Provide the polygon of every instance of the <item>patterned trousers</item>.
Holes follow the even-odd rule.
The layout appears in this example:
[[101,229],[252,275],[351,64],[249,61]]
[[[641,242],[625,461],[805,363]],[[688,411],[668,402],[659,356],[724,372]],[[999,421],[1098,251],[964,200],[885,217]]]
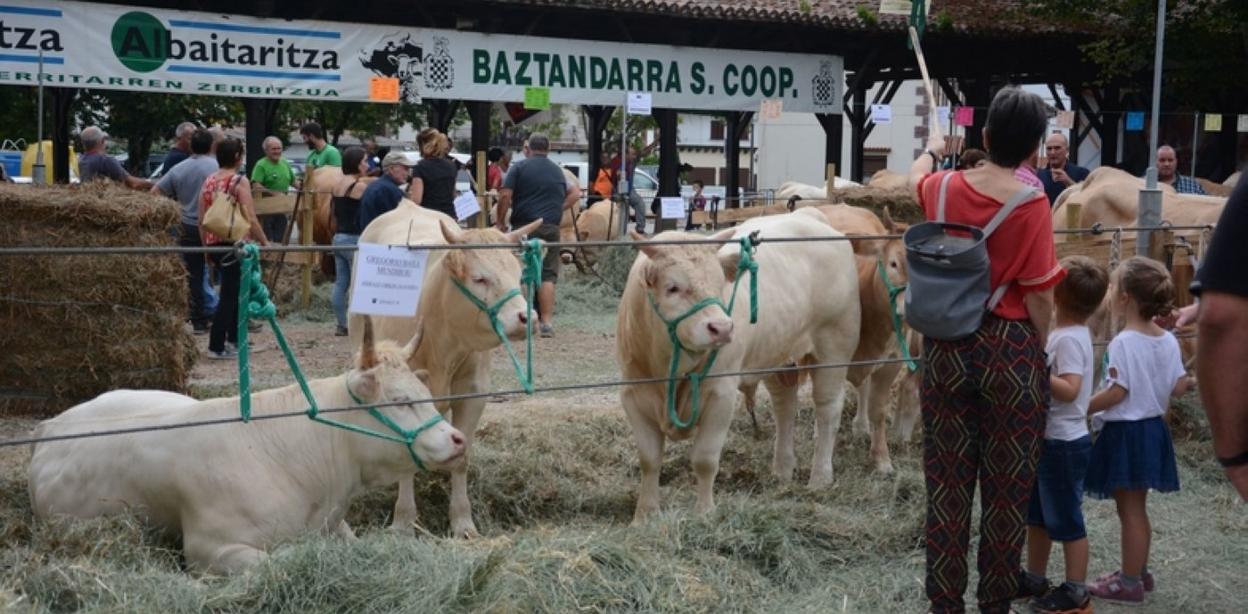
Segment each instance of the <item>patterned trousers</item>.
[[1031,323],[987,316],[979,330],[968,338],[952,342],[925,340],[921,392],[925,479],[927,494],[926,537],[926,591],[934,612],[963,612],[972,508],[977,478],[982,492],[977,597],[982,612],[1007,612],[1017,588],[1021,549],[1024,542],[1026,513],[1044,432],[1049,390],[1045,353]]

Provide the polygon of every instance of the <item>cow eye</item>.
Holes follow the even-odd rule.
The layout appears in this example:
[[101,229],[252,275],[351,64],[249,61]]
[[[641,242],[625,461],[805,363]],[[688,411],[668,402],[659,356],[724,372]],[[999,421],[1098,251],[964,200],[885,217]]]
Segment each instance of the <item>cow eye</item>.
[[680,286],[673,284],[668,286],[666,290],[669,295],[676,294],[680,292]]
[[477,276],[473,278],[473,282],[479,284],[484,285],[487,283],[487,279],[483,276]]

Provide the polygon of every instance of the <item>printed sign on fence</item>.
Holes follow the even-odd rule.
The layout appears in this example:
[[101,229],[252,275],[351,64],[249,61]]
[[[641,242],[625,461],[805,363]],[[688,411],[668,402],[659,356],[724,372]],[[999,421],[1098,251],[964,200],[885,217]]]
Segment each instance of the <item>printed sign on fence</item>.
[[647,115],[651,114],[652,106],[652,95],[648,92],[629,92],[627,95],[627,113],[633,115]]
[[423,278],[428,257],[429,250],[409,250],[403,247],[393,248],[387,245],[359,243],[353,274],[353,290],[350,302],[350,312],[386,316],[412,317],[416,314],[423,283]]
[[1241,114],[1237,116],[1237,132],[1243,133],[1244,132],[1248,132],[1248,114]]
[[524,108],[527,110],[536,110],[540,111],[549,109],[551,104],[550,99],[550,89],[542,87],[526,87],[524,94]]
[[661,213],[661,219],[683,219],[686,215],[684,200],[682,197],[660,197]]
[[1144,127],[1144,112],[1129,112],[1126,114],[1125,127],[1125,131],[1142,131]]
[[1205,117],[1204,127],[1205,131],[1214,132],[1222,130],[1222,114],[1206,114]]
[[465,191],[456,198],[453,202],[458,221],[463,221],[481,211],[478,201],[474,193],[470,191]]

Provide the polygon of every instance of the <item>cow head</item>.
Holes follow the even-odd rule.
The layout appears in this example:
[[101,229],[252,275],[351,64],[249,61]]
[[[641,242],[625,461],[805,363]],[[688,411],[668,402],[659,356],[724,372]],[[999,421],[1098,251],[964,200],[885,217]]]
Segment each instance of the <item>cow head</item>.
[[[893,287],[904,288],[908,282],[908,272],[904,242],[900,239],[892,239],[884,242],[880,255],[889,282]],[[908,229],[908,225],[894,222],[887,207],[884,207],[881,218],[887,234],[892,235],[902,235]],[[904,301],[899,294],[896,303],[899,311],[903,309]]]
[[[439,416],[432,402],[425,401],[432,396],[428,386],[428,372],[409,369],[408,360],[418,349],[422,335],[419,322],[416,334],[404,348],[390,341],[375,342],[371,318],[365,316],[362,343],[353,368],[347,375],[347,387],[361,402],[378,404],[401,403],[377,408],[403,430],[414,431]],[[464,435],[442,419],[421,432],[412,444],[412,451],[428,468],[449,468],[462,460],[465,450]],[[413,470],[413,462],[409,453],[393,442],[369,437],[352,439],[364,447],[364,454],[378,468],[390,469],[387,473],[410,474]],[[372,430],[390,432],[366,412],[348,412],[349,420]]]
[[[449,250],[442,263],[450,275],[485,305],[494,306],[514,289],[521,289],[521,264],[510,250],[496,249]],[[440,229],[448,245],[465,244],[518,244],[542,224],[541,219],[505,234],[493,228],[462,230],[448,220],[440,220]],[[456,291],[455,296],[463,300],[462,313],[470,315],[472,323],[471,329],[464,331],[464,341],[480,352],[491,349],[499,344],[488,316],[460,293]],[[507,336],[513,339],[523,339],[527,328],[528,304],[523,295],[516,295],[507,300],[498,311],[497,316]]]
[[[721,298],[726,278],[717,256],[718,244],[698,245],[650,245],[642,235],[630,231],[630,235],[638,244],[638,248],[647,259],[640,267],[640,281],[664,321],[672,322],[706,299]],[[733,320],[718,304],[711,304],[684,318],[675,330],[681,344],[689,351],[703,351],[724,346],[732,340]],[[655,239],[697,239],[702,237],[685,233],[663,233]],[[731,238],[732,230],[727,230],[711,238],[724,239]]]

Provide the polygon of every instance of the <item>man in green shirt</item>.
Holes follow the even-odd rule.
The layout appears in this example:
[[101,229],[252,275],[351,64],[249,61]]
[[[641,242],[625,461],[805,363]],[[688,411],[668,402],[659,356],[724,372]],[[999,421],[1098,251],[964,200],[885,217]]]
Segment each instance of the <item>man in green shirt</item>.
[[300,127],[300,133],[309,150],[306,160],[306,164],[310,168],[333,166],[342,167],[342,158],[339,150],[325,140],[322,127],[315,122],[309,122]]
[[[266,156],[255,163],[251,176],[253,188],[262,188],[262,196],[270,196],[276,194],[285,194],[295,181],[295,174],[289,162],[282,158],[283,146],[278,137],[268,136],[262,146]],[[285,213],[259,215],[259,220],[267,238],[272,242],[280,242],[284,237],[287,220]]]

